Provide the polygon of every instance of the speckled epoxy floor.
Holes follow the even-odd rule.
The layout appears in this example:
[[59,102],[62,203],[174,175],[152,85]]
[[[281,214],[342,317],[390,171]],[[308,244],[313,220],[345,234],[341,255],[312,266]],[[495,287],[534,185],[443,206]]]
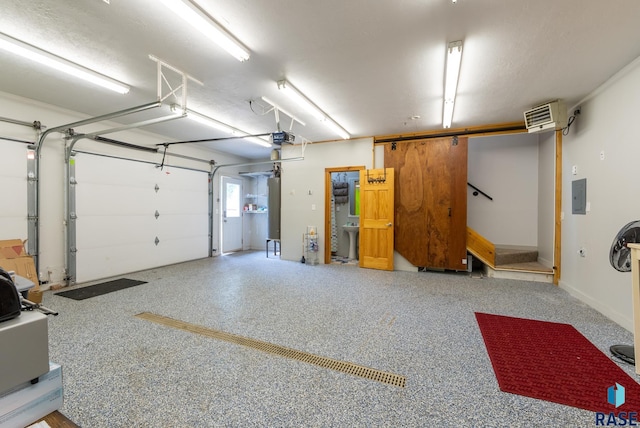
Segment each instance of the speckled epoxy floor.
[[[49,319],[50,359],[63,366],[64,398],[63,413],[82,427],[334,426],[407,426],[470,427],[595,426],[594,413],[499,391],[474,315],[476,311],[570,323],[607,354],[611,343],[632,343],[632,334],[553,285],[496,279],[474,279],[465,274],[425,272],[384,272],[337,265],[309,265],[267,257],[260,251],[206,259],[125,275],[149,283],[79,302],[46,292],[43,304],[61,313]],[[134,316],[144,310],[184,321],[406,376],[407,388],[399,388],[141,320]],[[633,377],[633,367],[618,362]]]

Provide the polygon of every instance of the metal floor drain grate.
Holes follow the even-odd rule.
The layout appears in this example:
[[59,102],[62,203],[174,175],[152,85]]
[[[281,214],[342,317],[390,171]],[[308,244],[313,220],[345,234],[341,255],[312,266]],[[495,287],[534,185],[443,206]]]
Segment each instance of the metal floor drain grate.
[[147,312],[136,315],[136,317],[149,321],[197,334],[263,351],[337,371],[396,386],[404,388],[407,379],[403,376],[366,367],[347,362],[324,357],[258,340],[204,327],[167,317]]

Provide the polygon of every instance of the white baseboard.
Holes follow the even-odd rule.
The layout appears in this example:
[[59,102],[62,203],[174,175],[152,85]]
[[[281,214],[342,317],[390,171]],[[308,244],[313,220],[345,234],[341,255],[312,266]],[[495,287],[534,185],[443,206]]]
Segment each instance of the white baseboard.
[[633,319],[625,316],[614,308],[604,305],[600,302],[593,299],[571,285],[561,280],[559,283],[559,287],[589,306],[595,309],[621,326],[630,332],[634,332]]

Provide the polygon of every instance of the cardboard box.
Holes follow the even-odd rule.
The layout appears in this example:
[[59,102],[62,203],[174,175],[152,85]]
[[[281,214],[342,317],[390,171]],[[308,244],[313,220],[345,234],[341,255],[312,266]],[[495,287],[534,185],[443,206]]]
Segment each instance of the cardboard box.
[[40,304],[42,300],[42,294],[40,290],[39,282],[33,258],[27,254],[24,248],[24,242],[19,239],[13,239],[9,240],[0,240],[0,267],[7,271],[13,271],[17,274],[28,279],[35,284],[29,292],[27,299]]
[[24,249],[24,244],[22,240],[18,239],[13,239],[11,240],[0,240],[0,258],[8,259],[12,259],[28,255]]
[[34,384],[27,382],[16,387],[0,395],[0,426],[9,428],[12,427],[22,428],[38,420],[61,407],[63,403],[63,393],[62,370],[60,365],[53,363],[49,363],[49,372],[40,377],[38,383]]
[[42,290],[38,289],[36,291],[34,286],[34,289],[29,290],[27,296],[27,300],[37,304],[41,304],[43,299],[43,294]]

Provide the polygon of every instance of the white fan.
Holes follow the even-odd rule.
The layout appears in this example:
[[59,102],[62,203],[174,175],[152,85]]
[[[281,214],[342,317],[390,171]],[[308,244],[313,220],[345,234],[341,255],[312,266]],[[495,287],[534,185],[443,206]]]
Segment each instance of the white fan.
[[[621,272],[631,272],[631,252],[627,245],[629,243],[636,243],[640,242],[640,221],[633,221],[624,226],[615,237],[610,250],[610,262],[613,268]],[[630,364],[635,365],[635,356],[634,347],[629,345],[614,345],[609,348],[612,355]]]
[[631,252],[627,247],[627,243],[640,243],[640,221],[633,221],[623,227],[616,236],[612,244],[610,252],[610,262],[613,268],[621,272],[631,272]]

